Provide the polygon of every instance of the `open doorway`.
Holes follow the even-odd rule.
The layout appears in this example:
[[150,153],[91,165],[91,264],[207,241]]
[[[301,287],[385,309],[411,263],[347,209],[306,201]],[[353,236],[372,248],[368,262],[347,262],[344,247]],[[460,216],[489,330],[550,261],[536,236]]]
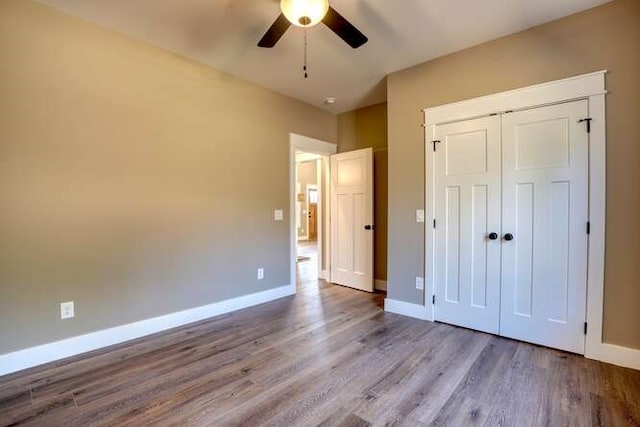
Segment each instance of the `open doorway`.
[[325,230],[321,223],[323,219],[324,208],[323,199],[325,199],[322,185],[324,156],[297,150],[295,168],[295,213],[296,257],[297,279],[299,285],[309,282],[314,282],[319,278],[323,277],[321,257],[322,252],[322,245]]
[[299,285],[306,283],[316,284],[319,279],[328,279],[329,274],[330,250],[330,229],[329,216],[330,208],[329,185],[330,155],[335,154],[337,150],[337,145],[300,135],[290,134],[290,205],[291,283]]
[[335,284],[370,292],[374,292],[373,260],[374,256],[373,235],[375,227],[373,220],[373,155],[371,147],[337,154],[337,145],[290,133],[290,239],[291,283],[293,287],[308,284],[315,286],[319,284],[318,279],[323,279]]

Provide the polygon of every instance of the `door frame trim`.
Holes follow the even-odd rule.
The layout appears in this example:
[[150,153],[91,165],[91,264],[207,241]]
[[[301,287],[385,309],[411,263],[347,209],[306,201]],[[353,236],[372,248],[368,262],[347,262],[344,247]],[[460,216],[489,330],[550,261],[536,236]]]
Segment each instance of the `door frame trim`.
[[[586,308],[588,327],[585,343],[585,357],[598,360],[609,359],[606,345],[602,340],[605,244],[606,147],[605,80],[606,70],[590,73],[454,103],[424,109],[425,179],[425,210],[429,225],[435,218],[435,173],[433,152],[431,145],[437,125],[487,116],[492,114],[534,108],[577,100],[587,99],[591,122],[589,166],[589,218],[591,225],[588,248],[587,299]],[[432,226],[425,226],[425,288],[423,305],[426,319],[434,321],[434,308],[431,302],[431,297],[434,293],[435,277],[434,264],[435,234]]]
[[[337,144],[294,133],[289,133],[289,230],[290,246],[289,250],[290,276],[290,286],[296,291],[296,264],[297,260],[296,247],[297,232],[296,227],[296,211],[295,207],[296,193],[296,151],[301,151],[322,156],[320,166],[325,175],[325,180],[319,180],[317,184],[321,197],[325,196],[325,202],[320,210],[327,212],[327,224],[330,220],[330,187],[327,183],[329,168],[328,156],[337,153]],[[319,211],[318,220],[318,276],[324,276],[323,271],[330,269],[330,227],[323,227],[324,217]],[[325,262],[325,269],[322,269],[323,258]],[[319,176],[321,171],[317,171]]]

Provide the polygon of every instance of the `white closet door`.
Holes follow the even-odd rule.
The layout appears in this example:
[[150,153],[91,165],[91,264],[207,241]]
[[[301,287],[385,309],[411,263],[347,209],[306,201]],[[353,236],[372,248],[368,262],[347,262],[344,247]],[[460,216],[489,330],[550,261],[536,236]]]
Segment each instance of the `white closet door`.
[[371,148],[331,155],[331,240],[332,244],[331,255],[331,282],[369,292],[374,292],[373,279],[373,153]]
[[438,126],[434,138],[440,141],[435,153],[436,182],[435,203],[436,207],[435,294],[435,320],[498,334],[500,309],[500,200],[501,196],[500,157],[500,116],[494,116]]
[[586,296],[588,195],[588,136],[585,123],[577,123],[588,115],[587,100],[545,107],[503,115],[503,178],[502,293],[500,335],[578,353],[584,353],[584,329]]

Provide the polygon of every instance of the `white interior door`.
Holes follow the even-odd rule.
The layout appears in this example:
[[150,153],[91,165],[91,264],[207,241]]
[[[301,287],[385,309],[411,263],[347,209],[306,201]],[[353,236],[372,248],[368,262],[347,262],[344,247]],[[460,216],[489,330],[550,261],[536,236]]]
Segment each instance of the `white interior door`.
[[359,150],[332,155],[331,162],[331,282],[373,293],[373,156],[371,148]]
[[500,209],[501,189],[500,116],[482,118],[443,125],[436,127],[435,139],[441,141],[436,145],[435,160],[436,177],[435,181],[436,227],[435,272],[436,279],[435,294],[435,319],[441,321],[497,334],[499,330],[500,302]]
[[584,353],[584,327],[586,303],[588,192],[588,137],[585,124],[577,121],[588,116],[588,104],[583,100],[503,115],[503,214],[501,335],[579,353]]

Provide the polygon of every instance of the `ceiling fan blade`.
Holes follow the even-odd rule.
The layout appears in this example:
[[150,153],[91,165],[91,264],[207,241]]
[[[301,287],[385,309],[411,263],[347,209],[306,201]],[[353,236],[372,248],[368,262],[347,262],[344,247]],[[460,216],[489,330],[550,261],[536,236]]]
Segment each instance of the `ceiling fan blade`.
[[326,25],[335,33],[354,49],[358,48],[367,42],[368,38],[354,26],[331,7],[329,7],[328,11],[322,21]]
[[259,47],[267,48],[271,48],[275,45],[290,26],[291,24],[287,18],[281,13],[275,21],[267,31],[262,38],[258,43]]

